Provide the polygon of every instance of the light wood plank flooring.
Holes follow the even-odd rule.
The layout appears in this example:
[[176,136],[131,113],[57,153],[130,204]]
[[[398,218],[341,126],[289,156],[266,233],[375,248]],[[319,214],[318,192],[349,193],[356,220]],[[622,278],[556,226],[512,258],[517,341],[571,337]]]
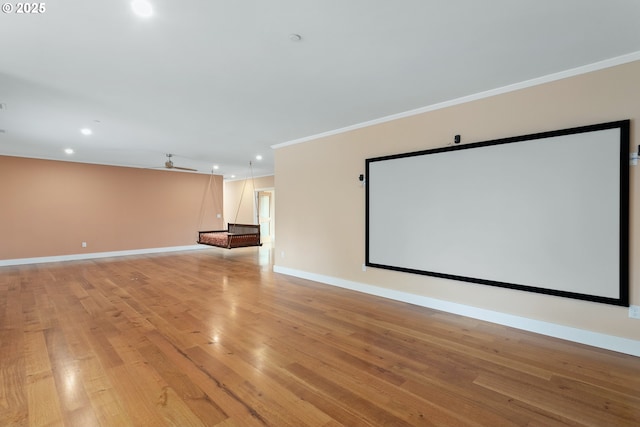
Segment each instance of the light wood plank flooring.
[[226,250],[214,248],[198,251],[0,268],[0,426],[296,426],[640,426],[640,359],[414,306],[273,273],[268,248]]

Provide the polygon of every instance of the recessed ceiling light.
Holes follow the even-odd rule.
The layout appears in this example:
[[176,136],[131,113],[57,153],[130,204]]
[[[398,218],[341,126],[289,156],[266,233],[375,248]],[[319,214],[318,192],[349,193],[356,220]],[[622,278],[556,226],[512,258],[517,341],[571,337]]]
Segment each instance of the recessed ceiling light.
[[256,160],[262,160],[263,156],[262,158],[262,155],[256,155]]
[[73,154],[74,152],[74,150],[70,148],[68,148],[64,150],[66,154]]
[[213,169],[216,170],[220,169],[219,168],[219,166],[217,165],[213,165]]
[[289,35],[289,39],[294,42],[297,42],[302,40],[302,39],[301,35],[293,33]]
[[231,175],[231,177],[232,179],[236,177],[235,175]]
[[82,134],[87,136],[92,134],[92,130],[88,128],[82,128],[80,131]]
[[145,18],[150,17],[153,13],[153,9],[152,4],[145,0],[132,0],[131,5],[132,9],[136,15]]

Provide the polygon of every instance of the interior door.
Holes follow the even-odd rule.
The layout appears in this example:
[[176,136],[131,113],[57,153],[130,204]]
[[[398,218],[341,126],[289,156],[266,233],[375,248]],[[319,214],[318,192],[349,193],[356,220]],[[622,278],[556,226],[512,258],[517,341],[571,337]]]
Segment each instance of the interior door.
[[273,225],[272,214],[273,210],[272,201],[272,191],[260,191],[258,194],[258,208],[261,237],[261,243],[268,243],[272,241],[273,229]]

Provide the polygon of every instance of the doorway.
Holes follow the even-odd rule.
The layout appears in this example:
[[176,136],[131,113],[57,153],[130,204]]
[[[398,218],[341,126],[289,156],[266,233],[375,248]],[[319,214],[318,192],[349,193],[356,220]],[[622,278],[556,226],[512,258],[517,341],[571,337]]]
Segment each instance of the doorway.
[[275,239],[275,188],[267,188],[256,190],[257,212],[258,222],[260,226],[261,240],[262,243],[273,243]]

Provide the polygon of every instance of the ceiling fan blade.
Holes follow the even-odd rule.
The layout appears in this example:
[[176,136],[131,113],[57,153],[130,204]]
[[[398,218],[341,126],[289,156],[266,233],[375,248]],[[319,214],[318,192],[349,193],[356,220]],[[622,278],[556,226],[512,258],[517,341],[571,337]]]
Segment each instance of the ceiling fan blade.
[[175,169],[187,171],[197,171],[197,169],[182,167],[174,166],[171,168]]

